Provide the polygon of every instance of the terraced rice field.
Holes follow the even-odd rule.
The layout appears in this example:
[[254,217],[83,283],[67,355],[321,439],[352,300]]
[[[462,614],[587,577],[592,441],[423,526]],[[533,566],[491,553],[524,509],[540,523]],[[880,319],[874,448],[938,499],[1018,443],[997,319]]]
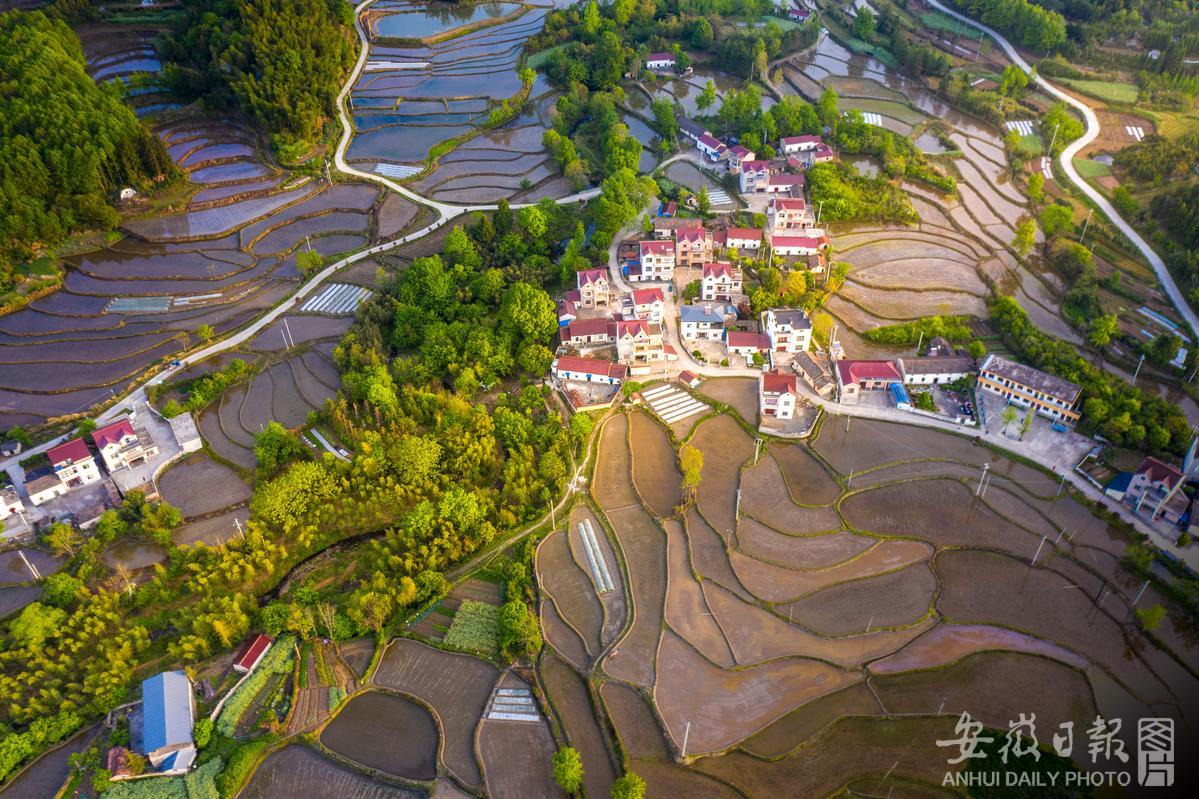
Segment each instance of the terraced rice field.
[[411,700],[379,692],[368,692],[353,697],[321,732],[321,743],[340,755],[363,765],[394,776],[416,780],[430,780],[436,775],[436,760],[439,738],[436,723],[427,710]]
[[[856,420],[848,429],[834,416],[811,443],[767,446],[752,465],[753,446],[741,428],[725,416],[703,422],[688,441],[706,455],[698,502],[679,519],[651,523],[652,501],[639,489],[638,460],[665,461],[656,438],[618,414],[602,429],[593,491],[615,535],[630,581],[634,617],[601,666],[581,663],[559,649],[559,639],[549,632],[541,669],[550,705],[570,704],[569,718],[593,751],[600,749],[576,670],[596,681],[605,712],[634,770],[667,795],[830,795],[848,783],[873,796],[938,796],[946,758],[933,741],[947,737],[963,710],[999,729],[1038,702],[1047,725],[1132,712],[1171,715],[1179,725],[1190,724],[1199,681],[1178,663],[1194,661],[1196,642],[1163,624],[1167,637],[1149,641],[1134,629],[1130,604],[1137,588],[1106,549],[1052,538],[1035,565],[1028,563],[1042,535],[1055,535],[1066,525],[1090,531],[1106,527],[1069,496],[1055,499],[1050,476],[945,433]],[[963,485],[985,462],[999,475],[984,504]],[[564,564],[551,562],[543,545],[537,576],[550,591],[563,580]]]
[[267,799],[284,796],[294,799],[323,799],[332,795],[349,799],[425,799],[427,793],[382,783],[328,760],[308,746],[293,744],[271,753],[255,770],[247,785],[238,795],[247,799]]

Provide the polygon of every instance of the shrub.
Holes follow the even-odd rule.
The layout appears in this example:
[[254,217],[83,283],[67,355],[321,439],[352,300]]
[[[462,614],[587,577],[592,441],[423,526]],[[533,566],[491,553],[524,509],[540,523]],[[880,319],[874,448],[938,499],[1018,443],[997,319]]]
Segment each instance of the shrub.
[[573,748],[565,747],[557,751],[553,756],[552,762],[553,766],[553,776],[558,785],[568,794],[577,793],[582,784],[583,768],[578,751]]
[[221,799],[231,799],[241,787],[247,778],[261,754],[272,741],[269,737],[250,741],[233,750],[229,757],[225,769],[216,777],[215,784]]
[[334,685],[329,688],[328,704],[330,713],[335,711],[345,699],[346,695],[346,691],[342,686]]

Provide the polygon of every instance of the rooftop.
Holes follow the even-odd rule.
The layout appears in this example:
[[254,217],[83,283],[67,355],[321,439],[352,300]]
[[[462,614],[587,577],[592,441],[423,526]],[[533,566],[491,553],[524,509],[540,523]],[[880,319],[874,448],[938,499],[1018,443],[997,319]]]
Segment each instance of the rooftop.
[[91,435],[93,440],[97,447],[102,449],[110,444],[119,444],[123,437],[136,434],[129,420],[125,418],[93,431]]
[[56,466],[70,462],[80,462],[93,458],[82,438],[77,438],[47,450],[47,455],[51,463]]
[[664,301],[664,296],[661,288],[634,289],[632,293],[632,298],[635,305],[640,305],[652,303],[658,301]]
[[727,239],[761,240],[762,236],[762,231],[757,228],[748,228],[732,227],[727,229]]
[[264,634],[259,634],[244,642],[234,662],[234,666],[249,670],[255,666],[272,642],[271,638]]
[[974,361],[970,357],[949,355],[950,356],[906,357],[899,359],[900,366],[904,374],[908,375],[919,374],[948,374],[967,373],[973,371]]
[[578,336],[589,336],[607,333],[610,329],[611,321],[605,318],[594,318],[590,319],[581,319],[570,322],[563,328],[564,332],[563,334],[564,340]]
[[708,238],[708,232],[700,226],[693,227],[681,228],[675,230],[675,235],[676,241],[702,241]]
[[1182,472],[1175,467],[1152,457],[1146,457],[1136,472],[1137,475],[1146,475],[1151,482],[1163,482],[1166,486],[1171,488],[1183,479]]
[[731,263],[727,262],[710,262],[702,265],[702,277],[705,278],[711,277],[715,278],[726,277],[732,278],[732,270]]
[[835,363],[840,382],[844,385],[864,381],[890,381],[901,382],[902,379],[894,363],[888,360],[840,360]]
[[639,242],[639,250],[641,255],[652,254],[656,255],[673,254],[673,246],[671,242],[667,241],[646,240]]
[[1077,399],[1081,390],[1079,386],[1063,378],[1042,371],[1033,367],[1022,364],[992,353],[986,358],[980,370],[1011,381],[1019,385],[1027,387],[1059,399],[1072,403]]
[[782,137],[781,142],[785,145],[795,145],[809,143],[818,143],[822,142],[822,137],[818,135],[798,135],[800,136]]
[[144,749],[148,753],[170,746],[191,744],[193,724],[190,681],[183,671],[171,671],[160,673],[142,682]]
[[773,309],[765,313],[772,315],[776,323],[789,326],[793,329],[809,329],[812,327],[810,318],[802,309]]
[[759,380],[762,393],[767,394],[779,394],[788,393],[794,395],[798,395],[796,376],[779,370],[764,372]]
[[725,149],[725,145],[709,134],[705,133],[699,137],[698,142],[711,149]]
[[684,305],[679,308],[679,319],[684,322],[707,323],[723,323],[725,318],[723,305],[696,304],[694,305]]
[[729,331],[727,334],[727,345],[731,348],[735,348],[754,347],[763,351],[769,351],[770,347],[769,338],[763,334],[745,331]]
[[628,366],[605,359],[570,356],[562,356],[557,359],[555,366],[556,370],[607,376],[622,380],[626,378],[628,373]]
[[802,199],[798,199],[774,197],[770,201],[770,206],[777,210],[798,211],[804,211],[806,208],[806,202]]
[[772,246],[776,248],[783,247],[791,247],[811,249],[817,249],[825,245],[825,240],[819,237],[805,236],[773,236],[771,240]]
[[657,52],[651,53],[647,56],[647,62],[664,61],[669,61],[673,63],[675,60],[675,55],[671,52]]
[[606,270],[599,268],[582,270],[577,273],[577,284],[579,287],[598,282],[602,280],[606,281]]

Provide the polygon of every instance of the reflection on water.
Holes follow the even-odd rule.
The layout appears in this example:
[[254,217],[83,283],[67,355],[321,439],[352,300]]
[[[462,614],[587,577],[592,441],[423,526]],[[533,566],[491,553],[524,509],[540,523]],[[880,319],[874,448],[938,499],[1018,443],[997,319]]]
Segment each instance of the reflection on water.
[[166,549],[156,543],[127,539],[115,544],[106,551],[102,558],[105,564],[113,568],[123,567],[132,571],[144,568],[166,560]]

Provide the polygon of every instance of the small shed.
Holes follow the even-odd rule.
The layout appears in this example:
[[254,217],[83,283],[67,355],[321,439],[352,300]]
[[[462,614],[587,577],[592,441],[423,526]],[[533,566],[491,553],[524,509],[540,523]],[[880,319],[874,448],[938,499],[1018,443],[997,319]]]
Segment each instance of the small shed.
[[272,645],[272,639],[264,634],[259,634],[245,641],[233,664],[234,670],[243,673],[251,672],[261,661]]

